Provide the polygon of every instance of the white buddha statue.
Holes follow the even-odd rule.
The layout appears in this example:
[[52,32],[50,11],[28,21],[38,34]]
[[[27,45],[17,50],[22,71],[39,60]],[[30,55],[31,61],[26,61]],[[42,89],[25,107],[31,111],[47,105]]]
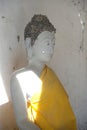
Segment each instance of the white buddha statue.
[[49,22],[48,18],[44,15],[34,15],[31,21],[27,25],[25,29],[24,35],[25,41],[25,45],[28,56],[28,64],[26,67],[19,70],[13,73],[11,79],[11,92],[13,105],[17,124],[20,130],[67,130],[76,130],[76,124],[75,117],[73,113],[69,102],[68,97],[62,85],[59,80],[54,73],[46,64],[46,63],[50,61],[53,55],[55,43],[55,32],[56,30],[53,25]]

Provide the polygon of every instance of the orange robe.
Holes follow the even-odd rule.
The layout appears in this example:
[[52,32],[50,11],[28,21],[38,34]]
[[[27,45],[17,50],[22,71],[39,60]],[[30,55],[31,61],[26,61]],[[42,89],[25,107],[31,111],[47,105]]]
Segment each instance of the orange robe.
[[37,93],[33,95],[28,103],[28,116],[29,120],[31,120],[37,125],[42,129],[40,130],[77,130],[76,125],[76,121],[75,116],[72,110],[71,106],[69,102],[68,96],[62,85],[57,77],[51,69],[46,66],[45,67],[42,72],[40,78],[42,82],[42,88],[41,92]]

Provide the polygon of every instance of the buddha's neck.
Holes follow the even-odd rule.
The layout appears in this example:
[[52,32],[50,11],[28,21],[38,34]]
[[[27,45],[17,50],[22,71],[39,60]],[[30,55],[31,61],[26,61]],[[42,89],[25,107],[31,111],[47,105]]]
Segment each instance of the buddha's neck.
[[39,61],[34,59],[30,59],[28,63],[28,66],[31,68],[38,69],[36,70],[40,73],[43,69],[45,65],[45,63]]

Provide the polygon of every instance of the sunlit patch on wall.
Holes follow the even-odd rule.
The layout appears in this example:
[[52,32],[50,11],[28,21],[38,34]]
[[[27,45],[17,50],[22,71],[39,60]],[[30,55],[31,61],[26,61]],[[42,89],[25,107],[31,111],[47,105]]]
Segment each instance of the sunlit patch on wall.
[[0,106],[8,102],[9,101],[5,90],[3,80],[1,74],[0,77]]

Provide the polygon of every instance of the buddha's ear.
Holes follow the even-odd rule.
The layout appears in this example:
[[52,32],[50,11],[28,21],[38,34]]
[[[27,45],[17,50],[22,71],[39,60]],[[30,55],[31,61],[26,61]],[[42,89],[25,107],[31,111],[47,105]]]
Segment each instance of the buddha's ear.
[[29,57],[31,58],[32,54],[32,49],[31,42],[31,38],[27,37],[29,38],[26,38],[24,42],[25,44],[26,50]]
[[24,40],[24,41],[26,49],[30,49],[28,48],[31,47],[31,37],[30,39],[29,37]]

